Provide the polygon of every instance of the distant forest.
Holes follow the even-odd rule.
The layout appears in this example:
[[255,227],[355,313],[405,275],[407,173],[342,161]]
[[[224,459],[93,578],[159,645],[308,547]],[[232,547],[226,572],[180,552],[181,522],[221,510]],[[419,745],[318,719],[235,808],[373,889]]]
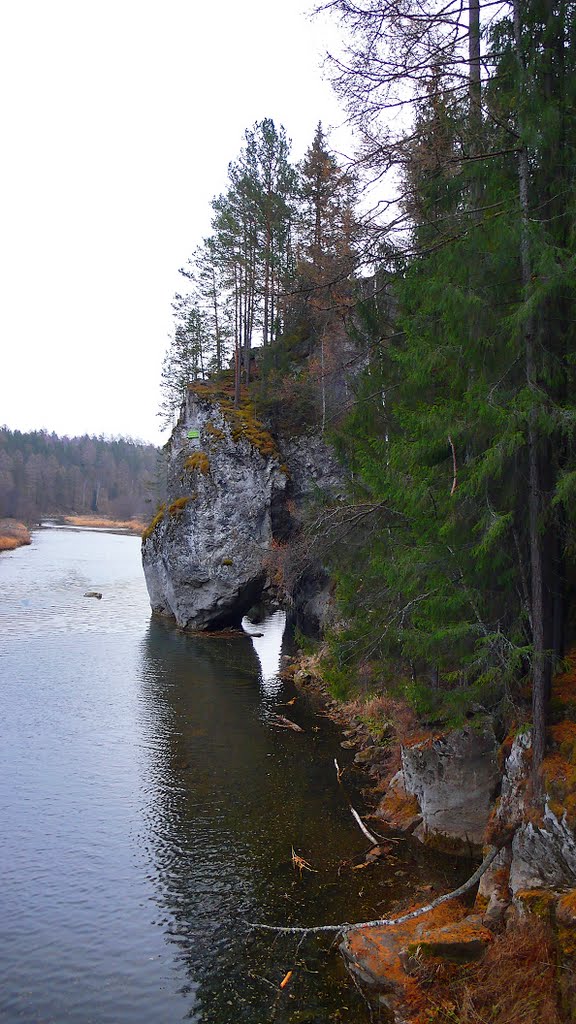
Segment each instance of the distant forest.
[[68,438],[44,431],[25,433],[10,430],[4,425],[0,430],[0,517],[12,517],[33,523],[43,516],[72,513],[91,512],[122,519],[149,514],[150,504],[156,500],[160,453],[156,447],[121,438],[112,440],[87,436]]

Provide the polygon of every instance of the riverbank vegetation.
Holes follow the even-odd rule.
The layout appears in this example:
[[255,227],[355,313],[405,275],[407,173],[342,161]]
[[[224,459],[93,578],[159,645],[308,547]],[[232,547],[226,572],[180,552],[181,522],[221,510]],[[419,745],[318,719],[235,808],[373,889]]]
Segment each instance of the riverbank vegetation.
[[24,524],[13,519],[5,518],[0,520],[0,551],[6,551],[13,550],[19,547],[27,545],[31,543],[31,539],[30,532]]

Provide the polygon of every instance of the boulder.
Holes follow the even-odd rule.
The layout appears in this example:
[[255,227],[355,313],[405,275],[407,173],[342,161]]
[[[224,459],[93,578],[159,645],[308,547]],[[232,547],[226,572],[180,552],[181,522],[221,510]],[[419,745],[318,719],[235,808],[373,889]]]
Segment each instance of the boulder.
[[448,848],[457,852],[458,846],[477,849],[481,847],[493,800],[500,783],[500,772],[497,761],[498,746],[491,723],[487,722],[481,730],[466,728],[426,740],[402,749],[402,772],[405,791],[417,799],[422,818],[415,835],[424,841],[434,837],[441,846],[446,839]]
[[467,962],[482,955],[492,937],[477,917],[467,917],[467,909],[456,900],[445,903],[420,917],[395,925],[350,930],[345,936],[340,948],[348,968],[356,979],[375,997],[392,1012],[396,1024],[412,1020],[425,1010],[428,997],[413,975],[415,964],[423,959],[445,959],[451,962]]

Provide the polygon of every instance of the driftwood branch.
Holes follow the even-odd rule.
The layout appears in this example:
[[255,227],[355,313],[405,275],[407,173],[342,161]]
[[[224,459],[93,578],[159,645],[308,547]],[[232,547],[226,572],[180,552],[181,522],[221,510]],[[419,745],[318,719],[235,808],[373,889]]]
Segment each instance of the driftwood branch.
[[[375,846],[379,844],[379,840],[368,830],[362,821],[357,811],[350,805],[350,811],[362,832],[369,841]],[[336,758],[333,758],[337,776],[337,780],[340,784],[343,770],[340,767]]]
[[389,927],[401,924],[430,912],[445,902],[459,897],[472,888],[476,884],[498,855],[502,847],[492,847],[480,866],[468,880],[455,890],[436,899],[427,905],[393,919],[378,919],[357,923],[350,923],[346,922],[334,925],[304,927],[288,926],[275,926],[250,922],[245,922],[249,928],[287,934],[346,933],[360,928],[383,927]]
[[360,817],[357,811],[351,806],[350,807],[351,813],[356,821],[362,832],[369,841],[375,846],[379,845],[379,840],[372,834],[369,831],[365,826]]

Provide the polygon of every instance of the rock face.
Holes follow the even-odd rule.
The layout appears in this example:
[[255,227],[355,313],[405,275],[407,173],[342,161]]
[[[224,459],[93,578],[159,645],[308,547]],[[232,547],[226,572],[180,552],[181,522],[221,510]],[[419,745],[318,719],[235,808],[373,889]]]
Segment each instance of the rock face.
[[500,773],[497,762],[498,745],[492,727],[487,724],[482,731],[466,728],[402,749],[402,771],[393,781],[377,812],[379,816],[394,825],[394,816],[407,811],[406,798],[416,799],[417,807],[412,806],[408,821],[419,839],[435,838],[440,842],[447,840],[450,847],[462,844],[475,847],[481,846],[493,799],[500,782]]
[[351,930],[346,935],[340,948],[348,968],[369,993],[390,1010],[396,1024],[423,1019],[429,1000],[427,994],[413,975],[418,973],[423,962],[437,963],[441,961],[464,963],[481,957],[492,938],[478,917],[467,916],[467,908],[455,900],[434,909],[422,916],[400,924]]
[[[301,438],[286,445],[283,451],[246,408],[235,411],[205,384],[190,389],[169,445],[168,500],[143,535],[143,566],[153,612],[174,618],[179,626],[191,629],[219,628],[236,624],[264,592],[281,594],[282,584],[274,558],[297,527],[297,507],[315,490],[334,486],[334,460],[320,438]],[[318,602],[318,586],[308,597]]]
[[513,896],[522,891],[546,888],[556,889],[574,885],[576,878],[576,837],[565,812],[556,814],[549,796],[546,796],[543,818],[534,823],[526,812],[526,792],[530,769],[531,732],[528,730],[517,735],[514,739],[504,766],[501,796],[495,813],[494,828],[501,831],[514,831],[509,866],[509,887]]

